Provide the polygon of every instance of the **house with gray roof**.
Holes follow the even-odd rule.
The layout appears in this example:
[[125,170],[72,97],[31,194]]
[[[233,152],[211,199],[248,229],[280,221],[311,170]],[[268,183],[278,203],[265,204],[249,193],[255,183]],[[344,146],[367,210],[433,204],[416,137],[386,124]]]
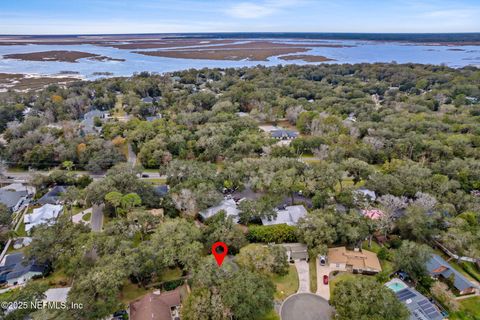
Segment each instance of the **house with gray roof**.
[[109,114],[108,112],[99,110],[97,109],[92,109],[92,110],[84,114],[84,117],[82,122],[81,122],[83,129],[84,134],[96,134],[100,132],[101,128],[95,126],[95,118],[97,118],[103,121],[108,118]]
[[441,320],[445,318],[440,312],[436,306],[424,296],[414,289],[409,287],[405,288],[395,292],[395,294],[400,301],[407,307],[410,312],[410,320]]
[[18,211],[23,205],[24,204],[28,202],[28,198],[29,194],[27,190],[21,191],[17,191],[4,189],[0,189],[0,203],[3,204],[12,212]]
[[23,253],[13,253],[15,254],[10,254],[5,257],[0,266],[0,284],[4,284],[10,286],[22,285],[34,277],[43,275],[45,270],[45,266],[40,264],[35,263],[33,260],[27,261],[24,257]]
[[163,98],[159,96],[153,97],[148,96],[143,98],[140,100],[144,103],[148,104],[152,104],[152,103],[160,101]]
[[471,294],[475,293],[478,287],[474,284],[458,271],[455,269],[446,261],[441,257],[439,255],[433,254],[426,266],[428,271],[431,276],[437,278],[442,277],[445,279],[449,279],[453,276],[453,285],[458,291],[460,295]]
[[55,205],[60,203],[61,202],[60,198],[61,194],[66,192],[66,187],[62,186],[56,186],[53,188],[40,198],[37,202],[42,205],[49,204]]
[[156,114],[158,115],[149,116],[145,117],[145,120],[149,122],[151,122],[157,120],[162,119],[162,115],[160,114]]
[[199,214],[200,218],[204,221],[214,216],[220,212],[220,211],[224,211],[226,212],[226,216],[232,216],[234,221],[234,222],[238,223],[240,210],[237,208],[237,204],[235,200],[230,198],[231,199],[224,199],[219,205],[212,207],[209,208],[200,212]]
[[302,218],[306,217],[307,213],[306,208],[302,205],[296,205],[292,206],[288,206],[280,210],[276,209],[276,217],[266,217],[261,219],[263,225],[267,225],[286,224],[290,226],[297,225],[298,221]]
[[295,139],[298,135],[298,133],[294,131],[285,129],[283,129],[280,128],[275,130],[270,131],[271,136],[276,139],[281,140],[290,140]]
[[377,197],[375,191],[370,190],[365,188],[360,188],[354,191],[354,195],[359,195],[363,197],[367,200],[371,201],[375,201]]
[[287,255],[287,259],[290,263],[291,262],[302,260],[308,261],[309,258],[308,253],[308,249],[306,245],[301,243],[286,243],[282,245],[284,246],[286,250]]

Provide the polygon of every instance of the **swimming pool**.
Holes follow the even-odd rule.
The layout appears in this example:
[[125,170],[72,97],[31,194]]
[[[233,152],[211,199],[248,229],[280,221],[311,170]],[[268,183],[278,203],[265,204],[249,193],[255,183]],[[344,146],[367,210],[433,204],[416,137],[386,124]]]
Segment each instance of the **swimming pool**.
[[405,283],[398,279],[392,279],[392,280],[386,283],[385,285],[392,290],[392,291],[397,292],[403,289],[407,288],[407,286]]

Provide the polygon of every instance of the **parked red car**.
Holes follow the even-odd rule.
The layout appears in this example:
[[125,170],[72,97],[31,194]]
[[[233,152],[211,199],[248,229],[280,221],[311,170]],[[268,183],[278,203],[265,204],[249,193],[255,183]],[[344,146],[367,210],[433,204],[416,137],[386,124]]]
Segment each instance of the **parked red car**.
[[328,275],[324,275],[323,278],[323,283],[324,285],[328,285],[329,278]]

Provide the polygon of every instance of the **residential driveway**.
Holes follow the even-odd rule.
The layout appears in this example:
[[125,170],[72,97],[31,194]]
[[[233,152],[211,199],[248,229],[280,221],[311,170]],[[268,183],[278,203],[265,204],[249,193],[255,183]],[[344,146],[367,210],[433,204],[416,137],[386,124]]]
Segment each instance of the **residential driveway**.
[[89,223],[88,221],[84,221],[83,218],[84,215],[88,213],[92,213],[92,208],[89,208],[73,216],[72,217],[72,222],[75,223],[81,223],[79,222],[85,223]]
[[96,232],[100,232],[102,230],[103,222],[103,212],[104,204],[100,205],[94,205],[92,208],[91,223],[91,227],[92,231]]
[[324,285],[323,280],[324,275],[325,275],[329,276],[329,280],[330,280],[330,273],[334,271],[344,271],[343,269],[339,268],[331,267],[327,265],[325,266],[321,266],[318,258],[316,258],[317,276],[317,290],[316,294],[328,301],[330,300],[330,292],[329,285]]
[[282,305],[280,313],[282,320],[328,320],[332,318],[333,309],[332,309],[327,301],[317,295],[309,293],[298,293],[287,298]]
[[296,267],[299,280],[299,288],[297,292],[300,293],[308,293],[310,292],[310,288],[309,284],[310,280],[309,275],[309,266],[308,262],[307,262],[303,260],[299,261],[295,261],[295,267]]

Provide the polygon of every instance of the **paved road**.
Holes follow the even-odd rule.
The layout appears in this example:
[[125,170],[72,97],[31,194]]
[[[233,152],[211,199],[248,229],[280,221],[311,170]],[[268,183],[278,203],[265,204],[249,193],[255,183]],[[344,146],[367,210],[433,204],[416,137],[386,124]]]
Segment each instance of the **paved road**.
[[310,288],[309,281],[310,283],[309,271],[309,266],[308,262],[307,262],[303,260],[299,261],[295,261],[295,267],[296,267],[299,280],[299,288],[297,292],[300,293],[308,293],[310,292]]
[[328,301],[314,294],[308,293],[298,293],[300,294],[295,294],[287,298],[282,305],[280,314],[282,320],[328,320],[332,318],[333,309],[329,305]]
[[103,223],[103,214],[104,204],[100,205],[94,205],[92,208],[91,223],[91,227],[92,231],[97,232],[98,232],[102,231]]

